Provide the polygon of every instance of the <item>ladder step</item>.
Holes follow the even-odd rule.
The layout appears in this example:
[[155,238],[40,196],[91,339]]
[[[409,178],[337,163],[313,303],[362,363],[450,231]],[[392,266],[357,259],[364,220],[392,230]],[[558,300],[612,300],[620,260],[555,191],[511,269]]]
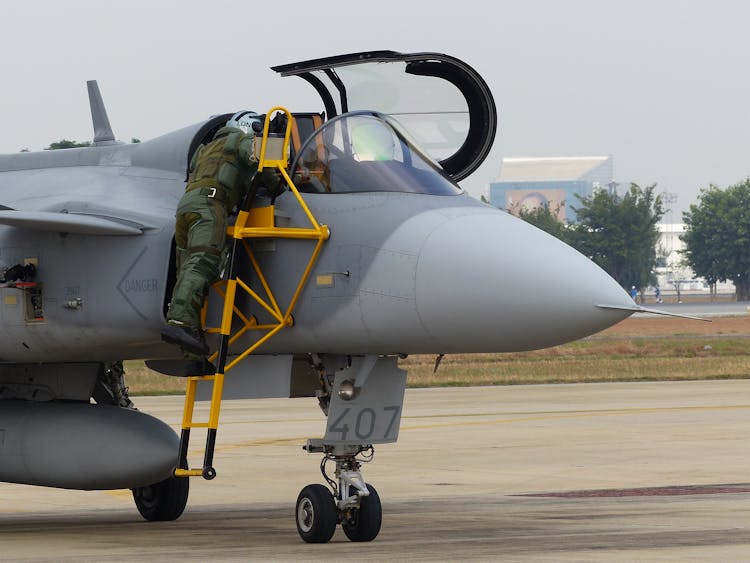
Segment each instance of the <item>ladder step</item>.
[[202,476],[203,474],[203,469],[183,469],[179,468],[174,470],[174,477],[181,477]]
[[192,376],[188,376],[188,379],[196,381],[200,380],[207,381],[212,381],[216,378],[216,374],[211,374],[213,375],[204,375]]

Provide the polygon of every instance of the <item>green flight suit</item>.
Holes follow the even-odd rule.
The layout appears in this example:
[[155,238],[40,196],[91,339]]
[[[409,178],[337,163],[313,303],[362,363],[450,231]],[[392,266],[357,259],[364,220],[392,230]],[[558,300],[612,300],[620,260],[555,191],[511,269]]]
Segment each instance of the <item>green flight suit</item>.
[[241,202],[252,186],[258,163],[253,154],[253,135],[246,135],[239,129],[224,127],[218,131],[211,142],[198,148],[192,160],[186,190],[177,207],[175,240],[177,253],[177,278],[167,316],[167,321],[178,321],[196,329],[201,329],[200,311],[210,285],[218,280],[222,266],[226,259],[226,231],[229,212]]

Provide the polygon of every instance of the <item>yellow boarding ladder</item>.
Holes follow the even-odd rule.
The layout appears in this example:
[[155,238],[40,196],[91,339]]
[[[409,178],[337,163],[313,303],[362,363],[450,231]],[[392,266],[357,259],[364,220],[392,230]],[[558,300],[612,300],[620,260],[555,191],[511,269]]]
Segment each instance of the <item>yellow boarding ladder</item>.
[[[273,206],[240,211],[234,225],[227,229],[232,241],[227,268],[228,278],[212,286],[224,298],[220,327],[206,328],[206,332],[220,335],[219,349],[208,359],[216,364],[216,374],[188,377],[181,433],[178,467],[174,472],[175,477],[201,476],[211,480],[217,474],[212,466],[225,374],[285,327],[293,325],[292,312],[307,281],[324,243],[331,236],[328,227],[318,223],[287,173],[290,135],[293,117],[284,107],[276,106],[266,113],[262,138],[255,138],[260,141],[258,174],[265,168],[277,169],[311,224],[310,228],[289,228],[275,227]],[[285,310],[281,308],[259,265],[248,240],[261,238],[309,239],[317,242],[295,291]],[[201,469],[189,469],[187,458],[191,428],[207,428],[203,465]],[[235,299],[238,288],[244,291],[274,319],[270,324],[258,324],[254,317],[246,315],[235,306]],[[244,248],[256,276],[266,295],[262,297],[236,274],[236,253],[240,245]],[[209,381],[213,383],[208,422],[194,422],[193,417],[198,381]],[[228,347],[250,331],[260,331],[256,341],[227,364]],[[283,143],[279,146],[279,138],[269,136],[270,116],[277,111],[285,113],[287,122]],[[239,319],[239,328],[231,332],[234,319]],[[206,306],[203,313],[205,323]]]

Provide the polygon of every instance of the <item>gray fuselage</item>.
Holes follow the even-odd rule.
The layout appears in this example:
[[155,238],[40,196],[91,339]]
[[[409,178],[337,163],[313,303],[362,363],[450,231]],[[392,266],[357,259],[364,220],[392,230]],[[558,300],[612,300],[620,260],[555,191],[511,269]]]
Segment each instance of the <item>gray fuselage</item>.
[[[320,353],[359,354],[499,352],[545,347],[591,334],[627,316],[627,312],[595,308],[599,304],[631,306],[627,294],[603,271],[571,248],[514,217],[464,195],[440,195],[375,191],[371,192],[302,194],[313,215],[331,231],[293,315],[296,323],[265,343],[259,353]],[[62,213],[100,217],[117,224],[136,225],[140,234],[112,235],[54,231],[54,227],[31,225],[0,226],[0,268],[30,261],[37,263],[36,281],[40,285],[42,317],[33,317],[26,302],[28,289],[0,287],[1,359],[7,362],[101,361],[174,356],[174,349],[160,342],[159,334],[171,287],[174,210],[183,191],[188,150],[201,124],[143,143],[0,156],[0,190],[3,204],[16,211]],[[290,301],[312,248],[310,241],[268,239],[251,243],[280,305]],[[274,201],[278,225],[304,227],[308,221],[289,191]],[[262,321],[264,312],[247,299],[243,307]],[[246,263],[239,273],[250,285],[257,284]],[[267,205],[269,201],[259,198],[255,205]]]

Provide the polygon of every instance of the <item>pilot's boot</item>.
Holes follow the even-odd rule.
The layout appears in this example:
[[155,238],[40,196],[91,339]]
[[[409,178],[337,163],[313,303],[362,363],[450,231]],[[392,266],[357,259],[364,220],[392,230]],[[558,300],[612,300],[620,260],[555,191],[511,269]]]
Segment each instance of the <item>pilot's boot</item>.
[[124,377],[124,369],[121,360],[110,364],[106,364],[103,377],[105,386],[108,388],[112,395],[112,403],[123,408],[137,410],[128,395],[128,387],[125,386]]
[[162,340],[168,343],[178,345],[185,352],[202,356],[206,356],[210,350],[204,339],[202,331],[177,320],[169,320],[167,324],[161,332]]

